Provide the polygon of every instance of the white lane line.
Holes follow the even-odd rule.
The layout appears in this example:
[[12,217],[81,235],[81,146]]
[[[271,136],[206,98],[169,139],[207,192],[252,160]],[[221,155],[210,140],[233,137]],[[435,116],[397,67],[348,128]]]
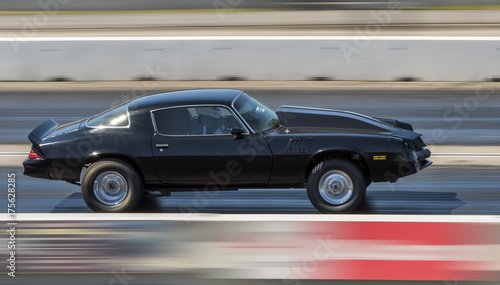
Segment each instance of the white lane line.
[[361,2],[357,1],[359,2],[285,2],[286,4],[293,5],[350,5],[364,5],[375,4],[379,5],[388,4],[388,2]]
[[[0,41],[10,42],[15,41],[23,42],[34,41],[40,41],[44,42],[49,41],[123,41],[151,41],[164,40],[168,41],[193,40],[359,40],[359,37],[355,36],[174,36],[168,37],[170,36],[130,37],[109,37],[89,36],[87,37],[0,37]],[[471,37],[449,36],[444,37],[440,36],[377,36],[375,37],[371,37],[370,40],[398,40],[419,41],[424,40],[447,41],[500,41],[500,37]]]
[[444,155],[434,155],[430,157],[433,158],[500,158],[500,156],[483,156],[479,155],[473,156],[462,156]]
[[[474,215],[469,215],[465,216],[461,215],[452,216],[448,215],[357,215],[353,214],[345,215],[332,215],[310,214],[299,215],[275,214],[211,214],[189,213],[176,213],[168,214],[160,213],[156,214],[140,213],[129,214],[125,213],[90,213],[18,213],[15,220],[22,221],[52,221],[56,220],[69,221],[170,221],[222,221],[255,221],[259,222],[264,221],[290,221],[305,222],[314,221],[369,222],[427,222],[431,223],[436,222],[450,222],[495,223],[500,223],[500,216]],[[9,217],[1,215],[0,221],[6,221]]]
[[450,158],[500,158],[500,153],[436,153],[431,155],[431,157],[438,158],[445,158],[443,157]]
[[[0,122],[25,122],[38,121],[42,121],[47,120],[54,117],[0,117]],[[75,121],[80,120],[83,118],[81,117],[57,117],[56,119],[60,121]]]
[[29,155],[29,153],[27,152],[0,152],[0,158],[3,157],[25,157]]
[[496,156],[500,156],[500,153],[436,153],[436,155],[458,155],[462,156],[475,155],[481,155]]

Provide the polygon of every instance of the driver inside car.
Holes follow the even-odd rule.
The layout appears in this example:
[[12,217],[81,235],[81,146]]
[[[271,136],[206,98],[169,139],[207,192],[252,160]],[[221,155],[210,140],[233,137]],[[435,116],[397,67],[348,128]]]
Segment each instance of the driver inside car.
[[224,122],[221,110],[217,107],[198,107],[194,109],[198,115],[197,122],[202,128],[201,132],[203,135],[210,134],[227,134],[227,128]]

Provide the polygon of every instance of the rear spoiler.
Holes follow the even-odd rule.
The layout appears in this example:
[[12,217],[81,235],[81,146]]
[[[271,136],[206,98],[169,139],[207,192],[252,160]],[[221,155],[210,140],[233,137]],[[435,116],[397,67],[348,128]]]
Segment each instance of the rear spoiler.
[[407,122],[397,120],[393,119],[383,118],[374,118],[376,119],[383,122],[393,126],[396,127],[407,130],[412,131],[413,131],[413,128],[411,124]]
[[41,142],[44,137],[60,125],[54,121],[55,120],[49,119],[41,124],[32,131],[28,136],[29,140],[35,145],[37,145]]

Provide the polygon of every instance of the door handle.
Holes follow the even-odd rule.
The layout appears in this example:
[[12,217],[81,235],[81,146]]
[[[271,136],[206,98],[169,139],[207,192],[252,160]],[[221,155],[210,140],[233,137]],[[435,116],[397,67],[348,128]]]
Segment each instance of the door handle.
[[169,144],[156,144],[156,147],[159,148],[168,148],[169,146]]

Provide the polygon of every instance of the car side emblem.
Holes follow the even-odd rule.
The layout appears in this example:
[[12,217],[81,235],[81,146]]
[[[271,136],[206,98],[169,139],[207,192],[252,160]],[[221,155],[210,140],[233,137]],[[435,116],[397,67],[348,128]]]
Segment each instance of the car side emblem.
[[285,132],[287,134],[290,132],[289,129],[286,129]]

